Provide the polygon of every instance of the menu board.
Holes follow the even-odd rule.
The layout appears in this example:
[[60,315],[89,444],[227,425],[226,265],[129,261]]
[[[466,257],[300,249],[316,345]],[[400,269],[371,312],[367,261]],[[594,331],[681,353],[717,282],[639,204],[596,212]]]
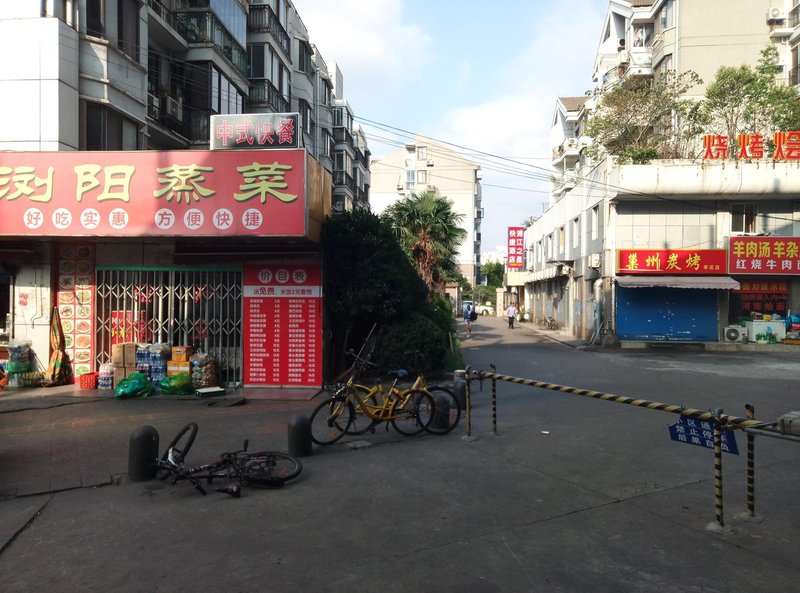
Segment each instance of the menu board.
[[322,324],[321,273],[319,265],[306,264],[245,265],[243,294],[244,368],[244,382],[246,386],[318,387],[321,383],[321,336]]
[[94,270],[94,247],[90,245],[61,245],[58,253],[57,270],[57,292],[56,299],[65,341],[64,349],[73,367],[74,376],[79,376],[94,370],[94,303],[95,293]]

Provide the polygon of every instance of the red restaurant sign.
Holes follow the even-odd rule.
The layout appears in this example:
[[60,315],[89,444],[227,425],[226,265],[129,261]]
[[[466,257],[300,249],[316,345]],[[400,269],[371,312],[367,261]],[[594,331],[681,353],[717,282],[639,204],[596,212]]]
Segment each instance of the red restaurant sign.
[[702,250],[670,249],[619,249],[618,254],[618,274],[669,275],[723,275],[727,273],[726,258],[726,251],[722,249]]
[[243,294],[244,382],[247,386],[317,387],[322,383],[321,368],[322,303],[320,266],[295,264],[257,265],[245,265]]
[[759,274],[778,275],[800,275],[800,238],[790,237],[746,237],[732,236],[729,240],[729,273],[753,275]]
[[296,150],[85,152],[0,152],[0,235],[77,236],[232,236],[247,235],[270,236],[306,236],[306,150]]
[[508,269],[523,269],[524,265],[524,227],[508,227],[507,266]]

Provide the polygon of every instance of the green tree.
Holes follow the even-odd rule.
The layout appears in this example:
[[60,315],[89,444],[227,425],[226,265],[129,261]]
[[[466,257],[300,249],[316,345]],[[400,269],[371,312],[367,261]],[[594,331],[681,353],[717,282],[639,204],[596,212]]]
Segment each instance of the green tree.
[[487,277],[487,286],[493,289],[503,286],[504,274],[504,267],[502,263],[496,262],[491,262],[481,265],[481,273]]
[[602,89],[599,93],[597,106],[587,123],[586,134],[593,138],[595,153],[600,145],[610,153],[620,156],[620,162],[646,163],[655,158],[670,158],[680,153],[690,138],[696,138],[699,114],[696,102],[681,98],[693,87],[702,82],[698,75],[692,71],[677,75],[670,71],[654,78],[640,77],[627,77],[619,84]]
[[[325,316],[326,337],[326,357],[329,376],[336,375],[349,365],[345,352],[349,349],[359,350],[374,324],[378,328],[373,337],[377,345],[372,359],[386,367],[415,369],[420,359],[424,361],[424,370],[428,372],[459,368],[449,343],[456,327],[448,304],[439,298],[430,299],[427,289],[396,238],[394,231],[388,222],[364,209],[335,215],[324,223],[322,237]],[[412,331],[414,324],[426,327],[426,332]]]
[[[704,118],[710,131],[728,136],[731,143],[735,144],[740,134],[761,134],[767,142],[773,130],[793,130],[800,126],[800,103],[796,92],[792,87],[780,86],[777,81],[778,67],[778,50],[771,43],[761,51],[759,62],[755,68],[745,65],[734,67],[721,67],[707,88],[702,110]],[[736,158],[738,153],[735,148],[729,151],[730,158]]]
[[439,194],[438,189],[433,188],[400,200],[388,208],[384,215],[391,224],[401,244],[407,252],[417,271],[431,294],[444,294],[444,287],[447,276],[457,269],[455,258],[458,247],[466,237],[466,231],[460,227],[464,217],[452,211],[452,202]]

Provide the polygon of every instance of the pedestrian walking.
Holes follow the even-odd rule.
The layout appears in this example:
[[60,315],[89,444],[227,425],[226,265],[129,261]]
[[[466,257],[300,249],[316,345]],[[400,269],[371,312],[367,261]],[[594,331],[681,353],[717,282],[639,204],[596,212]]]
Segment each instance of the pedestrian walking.
[[467,337],[471,336],[473,324],[477,318],[477,314],[471,305],[467,305],[466,309],[464,311],[464,321],[466,325],[467,333]]
[[506,310],[506,315],[508,319],[508,329],[514,329],[514,322],[517,315],[517,308],[513,302]]

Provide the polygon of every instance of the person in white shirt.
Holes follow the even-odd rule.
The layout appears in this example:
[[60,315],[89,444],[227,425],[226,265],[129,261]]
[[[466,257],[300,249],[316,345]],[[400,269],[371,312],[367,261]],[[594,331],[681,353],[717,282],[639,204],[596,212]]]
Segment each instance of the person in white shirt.
[[514,324],[515,318],[517,314],[517,310],[515,304],[512,303],[506,310],[506,315],[508,319],[508,329],[514,329]]

